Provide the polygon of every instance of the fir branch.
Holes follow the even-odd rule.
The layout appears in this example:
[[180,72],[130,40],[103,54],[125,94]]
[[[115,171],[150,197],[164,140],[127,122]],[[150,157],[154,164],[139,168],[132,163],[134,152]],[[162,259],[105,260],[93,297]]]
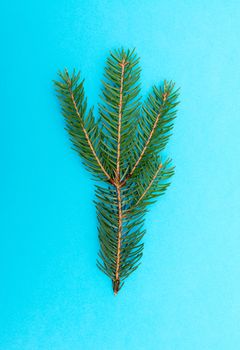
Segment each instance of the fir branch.
[[100,246],[98,266],[112,281],[113,290],[116,295],[123,285],[126,278],[139,266],[144,246],[141,241],[145,233],[144,226],[145,215],[149,205],[155,202],[157,197],[163,194],[170,184],[169,180],[174,172],[174,168],[170,166],[171,160],[162,162],[160,154],[167,144],[176,114],[178,91],[174,89],[174,83],[165,81],[163,87],[154,86],[146,101],[142,105],[140,99],[140,74],[139,59],[134,51],[121,49],[111,52],[106,65],[101,96],[102,102],[99,106],[99,118],[96,122],[93,115],[93,109],[87,110],[87,103],[84,92],[83,83],[80,79],[80,74],[74,72],[70,76],[67,70],[59,74],[60,81],[55,82],[56,89],[62,108],[62,112],[66,120],[66,125],[75,150],[79,153],[85,166],[97,179],[105,182],[105,186],[96,185],[96,204],[98,223],[98,230]]

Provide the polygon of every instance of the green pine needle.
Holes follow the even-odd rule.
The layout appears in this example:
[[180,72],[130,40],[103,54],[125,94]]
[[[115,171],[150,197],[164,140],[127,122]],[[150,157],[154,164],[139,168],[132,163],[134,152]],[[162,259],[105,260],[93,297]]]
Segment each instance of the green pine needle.
[[140,99],[140,74],[139,59],[133,50],[121,50],[111,52],[106,64],[99,108],[99,117],[96,122],[93,112],[93,108],[88,108],[84,90],[84,81],[80,79],[80,74],[73,71],[70,75],[67,70],[59,73],[59,81],[55,81],[55,86],[66,122],[66,127],[74,148],[82,158],[83,163],[96,179],[106,183],[101,185],[96,184],[96,205],[100,246],[98,266],[112,281],[114,294],[118,293],[127,277],[139,266],[143,252],[144,221],[148,206],[156,201],[157,197],[163,195],[170,183],[169,180],[174,173],[174,169],[171,165],[171,160],[162,161],[161,153],[165,148],[170,137],[178,101],[178,92],[172,82],[164,82],[163,86],[154,86],[144,102]]

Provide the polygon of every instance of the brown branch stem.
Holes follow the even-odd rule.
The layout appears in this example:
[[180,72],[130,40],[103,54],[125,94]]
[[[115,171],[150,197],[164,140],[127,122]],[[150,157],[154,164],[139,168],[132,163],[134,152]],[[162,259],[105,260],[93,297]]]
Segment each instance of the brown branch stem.
[[126,64],[125,59],[122,59],[124,60],[120,63],[119,64],[121,67],[121,79],[120,84],[119,103],[118,121],[118,125],[117,148],[117,152],[116,171],[116,180],[119,181],[120,179],[120,166],[121,146],[121,135],[122,117],[123,97],[123,89],[124,77],[125,67],[127,63]]
[[124,80],[125,66],[129,63],[125,62],[125,57],[122,62],[118,64],[121,66],[121,77],[120,84],[119,101],[118,124],[118,129],[117,150],[116,173],[116,177],[114,185],[115,185],[117,193],[118,213],[118,227],[117,244],[117,248],[116,267],[115,278],[113,282],[113,289],[115,295],[118,293],[120,284],[119,272],[120,268],[121,252],[122,229],[122,209],[121,188],[122,186],[120,182],[120,168],[121,146],[121,133],[122,119],[123,97],[123,88]]
[[118,293],[119,289],[120,281],[119,274],[120,266],[121,252],[121,248],[122,228],[122,219],[123,221],[122,212],[122,206],[121,193],[121,189],[120,185],[117,185],[116,188],[117,193],[118,211],[118,229],[117,244],[117,248],[116,267],[115,280],[113,281],[114,287],[114,293],[115,295]]

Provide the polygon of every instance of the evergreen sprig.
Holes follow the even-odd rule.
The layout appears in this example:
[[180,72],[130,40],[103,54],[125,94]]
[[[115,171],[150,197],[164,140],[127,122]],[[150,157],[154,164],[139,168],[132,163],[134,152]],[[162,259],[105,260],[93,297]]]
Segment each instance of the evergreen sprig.
[[96,122],[93,113],[93,108],[88,109],[87,102],[84,92],[84,81],[80,79],[80,74],[74,71],[70,75],[67,70],[59,73],[60,80],[54,83],[66,122],[66,127],[75,150],[79,153],[85,166],[97,180],[101,180],[103,184],[96,183],[96,202],[100,248],[98,266],[112,281],[114,294],[118,293],[126,278],[139,266],[143,251],[142,239],[145,233],[144,226],[145,214],[149,205],[155,202],[157,197],[163,195],[170,183],[169,180],[174,172],[170,159],[163,161],[161,155],[170,137],[176,112],[178,93],[172,82],[164,81],[163,86],[154,86],[143,104],[141,100],[140,93],[140,74],[139,59],[133,50],[126,50],[121,49],[110,53],[106,64],[99,108],[99,117]]

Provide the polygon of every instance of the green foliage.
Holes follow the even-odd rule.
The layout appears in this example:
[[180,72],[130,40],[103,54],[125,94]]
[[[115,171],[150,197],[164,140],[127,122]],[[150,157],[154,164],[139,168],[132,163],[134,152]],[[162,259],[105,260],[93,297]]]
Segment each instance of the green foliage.
[[80,74],[75,72],[69,74],[67,70],[59,74],[59,81],[55,81],[55,86],[66,122],[66,127],[74,147],[82,159],[85,166],[94,176],[98,180],[106,183],[101,185],[97,183],[96,188],[96,203],[100,248],[98,266],[112,281],[114,294],[119,291],[127,277],[139,266],[143,251],[142,238],[145,234],[144,225],[145,214],[149,205],[155,202],[158,196],[163,195],[170,183],[169,180],[174,172],[170,159],[163,161],[161,155],[170,137],[176,112],[178,93],[172,82],[166,82],[160,87],[154,86],[144,103],[141,103],[140,92],[140,74],[139,59],[134,51],[121,49],[111,52],[106,64],[99,108],[99,117],[97,122],[93,115],[93,108],[88,109],[84,91],[84,82],[80,78]]

